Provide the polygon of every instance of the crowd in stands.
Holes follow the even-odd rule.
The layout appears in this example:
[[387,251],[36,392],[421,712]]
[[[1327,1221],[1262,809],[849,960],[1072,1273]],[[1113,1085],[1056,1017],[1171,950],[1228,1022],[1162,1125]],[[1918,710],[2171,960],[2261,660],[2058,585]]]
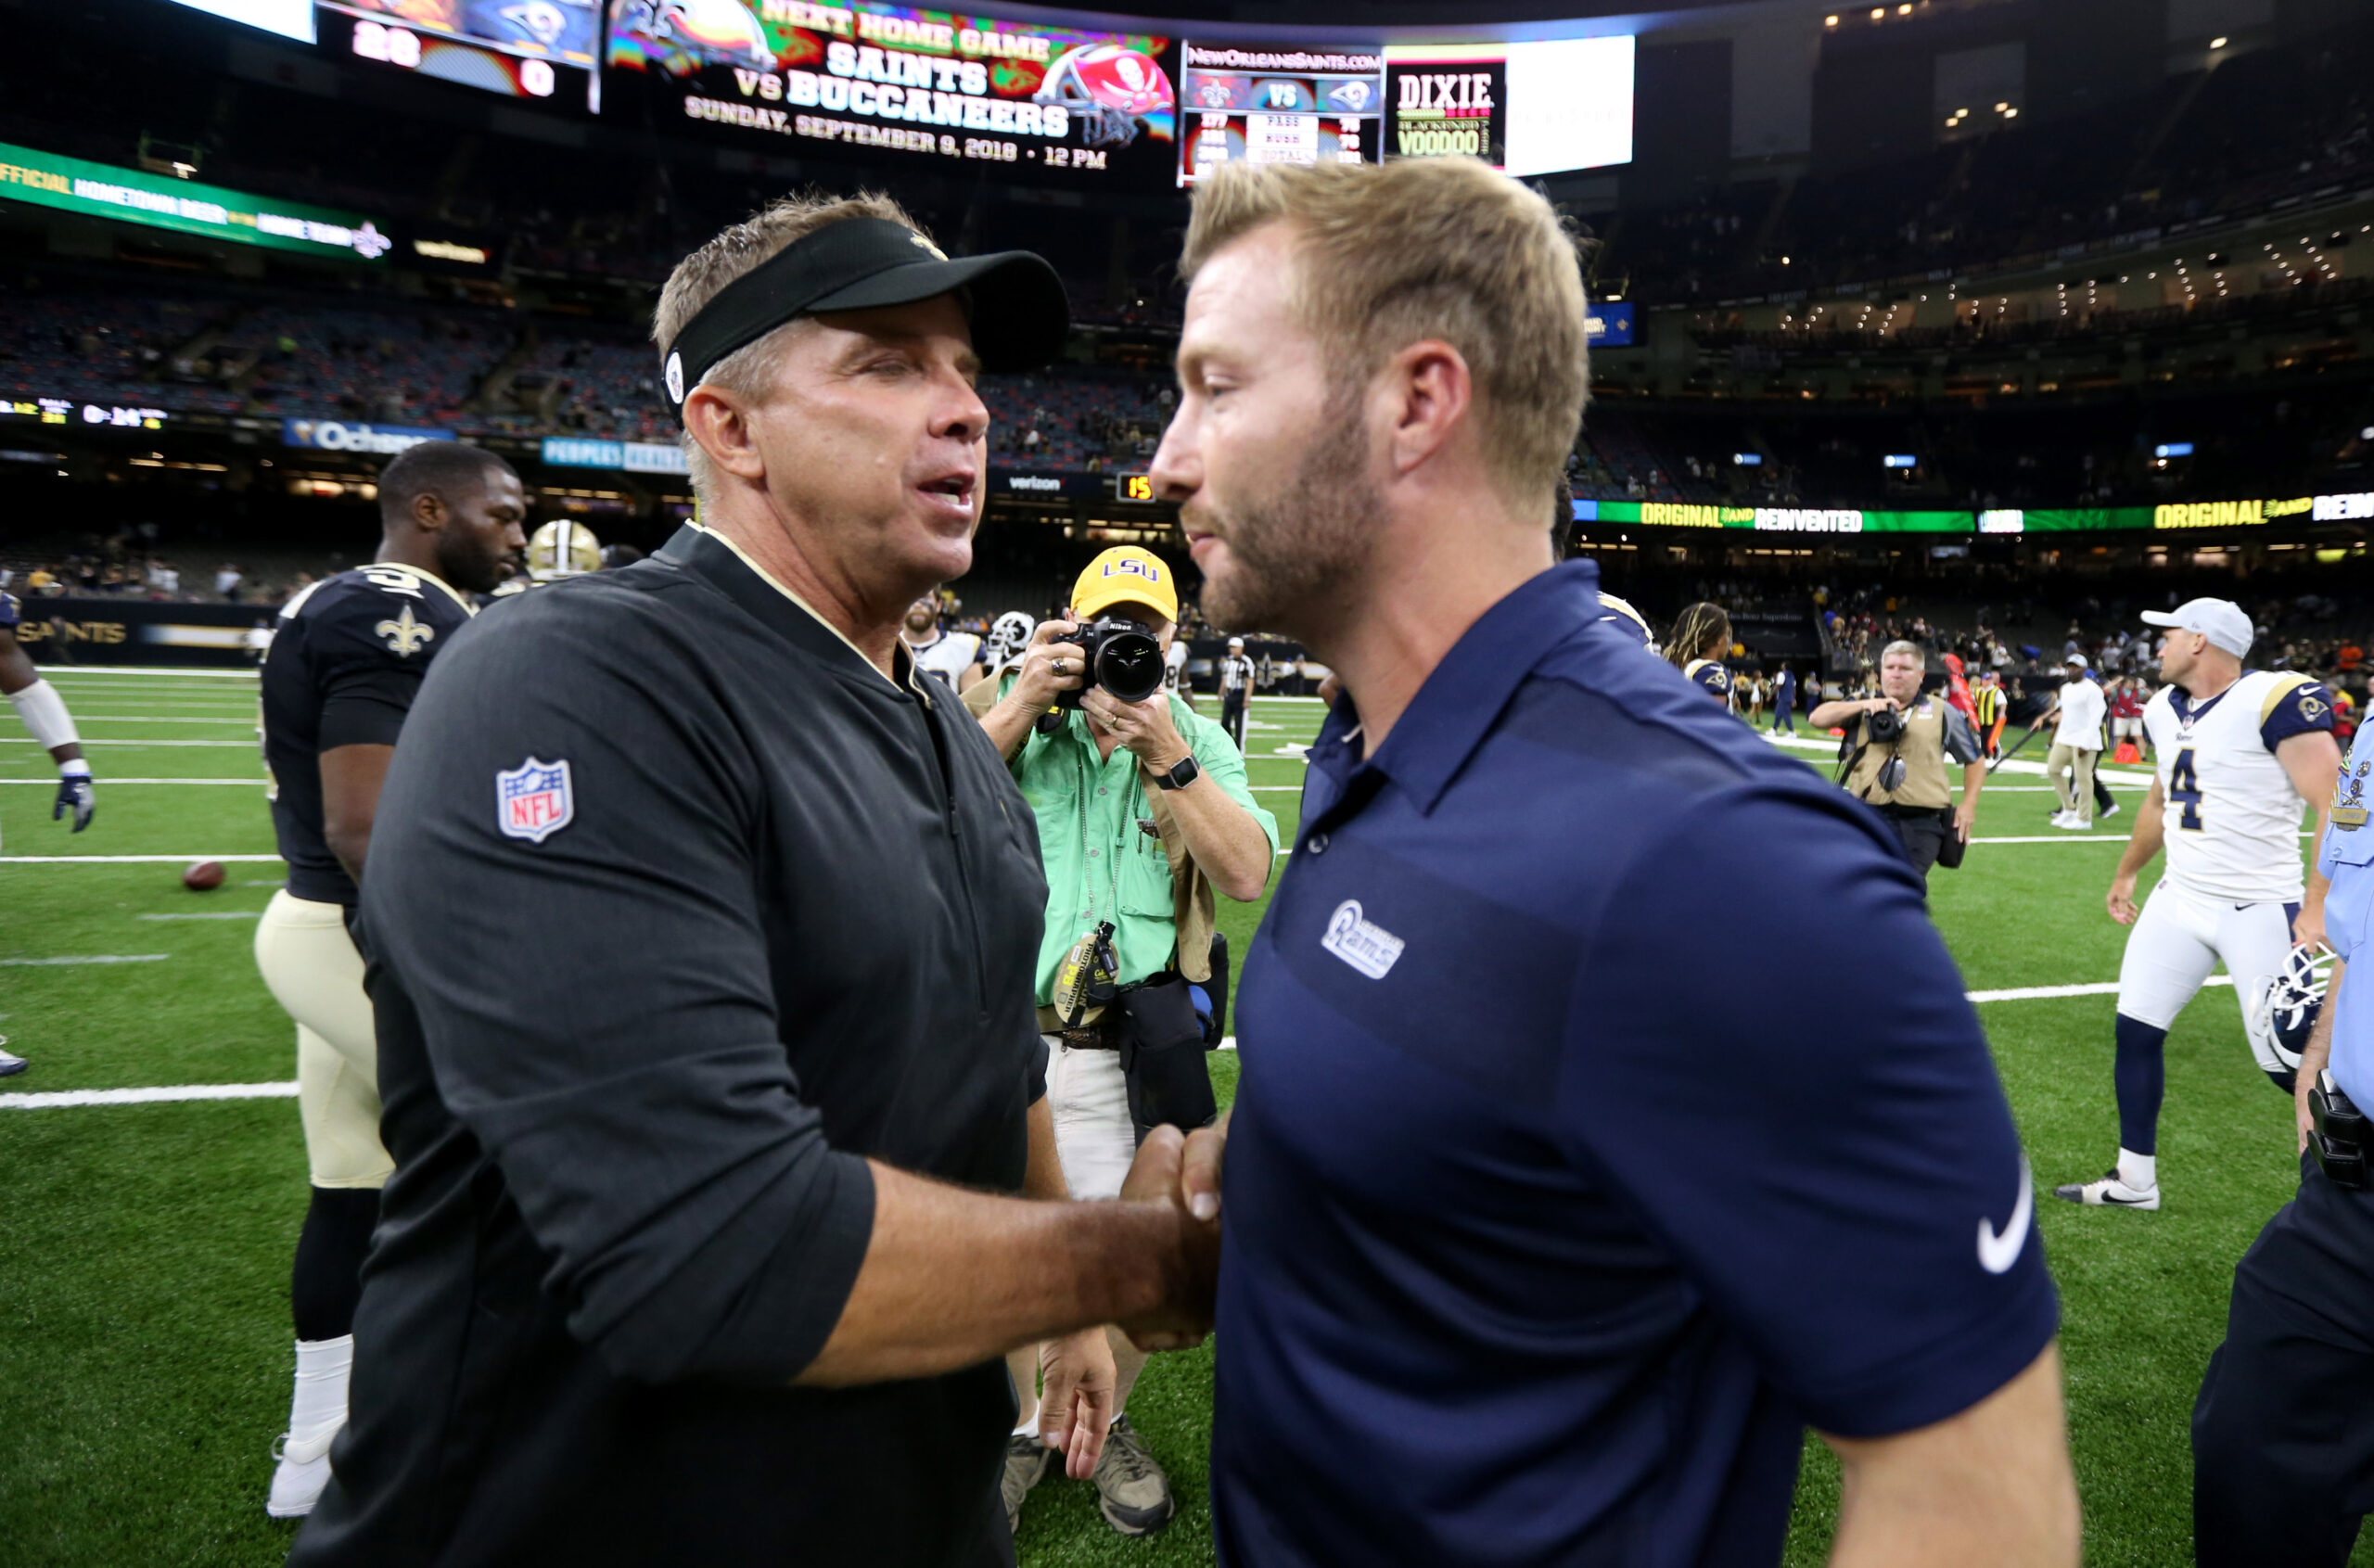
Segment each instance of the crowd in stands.
[[2361,179],[2374,159],[2374,28],[2362,21],[2308,43],[2241,52],[2210,69],[2173,74],[2145,95],[2051,120],[2009,122],[1983,137],[1949,139],[1919,158],[1870,164],[1786,184],[1738,185],[1662,212],[1624,216],[1605,230],[1602,276],[1628,279],[1635,300],[1690,301],[1800,289],[1987,263],[2247,214]]
[[[0,287],[0,400],[52,398],[228,415],[332,418],[453,429],[465,435],[580,435],[631,441],[670,441],[678,427],[657,387],[655,355],[646,342],[457,308],[364,309],[295,300],[203,300]],[[1005,465],[1096,469],[1149,460],[1176,399],[1166,376],[1080,365],[1028,376],[985,376],[981,390],[993,414],[994,460]]]

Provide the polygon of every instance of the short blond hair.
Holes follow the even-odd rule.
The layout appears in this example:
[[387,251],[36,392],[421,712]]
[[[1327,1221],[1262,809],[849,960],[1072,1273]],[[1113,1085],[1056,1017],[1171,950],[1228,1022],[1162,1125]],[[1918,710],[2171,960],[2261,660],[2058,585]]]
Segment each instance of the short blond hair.
[[1898,639],[1886,644],[1882,650],[1880,657],[1883,663],[1891,655],[1908,655],[1925,667],[1927,653],[1921,645],[1909,640]]
[[[776,200],[743,223],[729,227],[677,264],[663,288],[655,313],[652,337],[663,363],[683,328],[725,287],[807,236],[831,224],[853,219],[874,218],[896,222],[929,238],[928,232],[892,198],[872,190],[843,198],[814,192]],[[783,325],[716,363],[701,379],[745,399],[758,399],[772,378],[798,319]],[[705,507],[715,501],[715,476],[706,454],[686,430],[680,436],[696,497]]]
[[1332,386],[1365,380],[1406,345],[1431,338],[1449,342],[1465,358],[1479,394],[1476,409],[1485,456],[1507,498],[1528,504],[1547,496],[1576,440],[1589,390],[1586,298],[1574,236],[1544,198],[1472,159],[1447,157],[1368,165],[1223,163],[1197,184],[1180,271],[1189,280],[1227,246],[1274,222],[1289,225],[1297,252],[1295,314],[1326,350]]

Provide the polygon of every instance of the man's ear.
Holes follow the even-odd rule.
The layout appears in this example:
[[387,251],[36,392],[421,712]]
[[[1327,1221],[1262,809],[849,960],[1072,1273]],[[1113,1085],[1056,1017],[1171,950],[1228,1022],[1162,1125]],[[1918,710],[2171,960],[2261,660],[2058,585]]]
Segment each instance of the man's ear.
[[1472,376],[1462,355],[1455,347],[1440,339],[1424,339],[1407,346],[1390,358],[1378,377],[1391,415],[1390,458],[1397,476],[1416,468],[1445,448],[1464,427],[1474,394]]
[[434,533],[441,531],[453,518],[453,514],[441,496],[426,491],[415,497],[411,508],[411,519],[415,527],[424,532]]
[[749,412],[739,399],[705,382],[686,394],[682,415],[687,430],[718,469],[753,482],[764,479],[765,464],[758,444]]

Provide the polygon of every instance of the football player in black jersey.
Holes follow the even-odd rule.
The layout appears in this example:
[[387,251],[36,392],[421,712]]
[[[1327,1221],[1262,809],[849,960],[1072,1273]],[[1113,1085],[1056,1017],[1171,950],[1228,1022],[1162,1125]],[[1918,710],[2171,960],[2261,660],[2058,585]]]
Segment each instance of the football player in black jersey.
[[[41,674],[17,639],[17,629],[22,616],[18,599],[0,590],[0,695],[5,695],[35,741],[47,750],[59,768],[59,786],[52,815],[54,821],[71,815],[72,832],[79,833],[89,825],[95,811],[95,789],[90,766],[83,757],[77,732],[60,695]],[[0,1049],[0,1078],[24,1071],[28,1064],[24,1059]]]
[[297,1363],[289,1426],[281,1442],[266,1511],[283,1519],[309,1513],[328,1476],[327,1447],[345,1419],[358,1274],[392,1165],[381,1142],[372,1010],[363,986],[364,964],[349,932],[382,784],[405,715],[431,660],[475,612],[471,597],[502,582],[524,548],[525,497],[518,476],[500,456],[455,442],[430,440],[399,453],[378,480],[383,536],[374,562],[318,582],[283,607],[261,678],[264,745],[276,835],[288,877],[260,923],[255,954],[266,984],[298,1025],[300,1103],[313,1189],[291,1271]]

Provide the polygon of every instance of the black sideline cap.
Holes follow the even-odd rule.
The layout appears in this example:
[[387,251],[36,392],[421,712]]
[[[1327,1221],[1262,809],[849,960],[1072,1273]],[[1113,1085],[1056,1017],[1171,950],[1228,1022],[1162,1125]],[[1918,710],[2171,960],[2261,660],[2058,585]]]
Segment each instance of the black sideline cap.
[[1035,253],[1016,250],[951,261],[923,235],[895,221],[859,217],[833,223],[804,236],[722,289],[682,328],[665,355],[663,383],[671,406],[681,411],[685,395],[721,360],[797,316],[915,302],[963,288],[969,292],[973,346],[986,370],[1034,369],[1056,357],[1069,325],[1064,287],[1050,263]]

